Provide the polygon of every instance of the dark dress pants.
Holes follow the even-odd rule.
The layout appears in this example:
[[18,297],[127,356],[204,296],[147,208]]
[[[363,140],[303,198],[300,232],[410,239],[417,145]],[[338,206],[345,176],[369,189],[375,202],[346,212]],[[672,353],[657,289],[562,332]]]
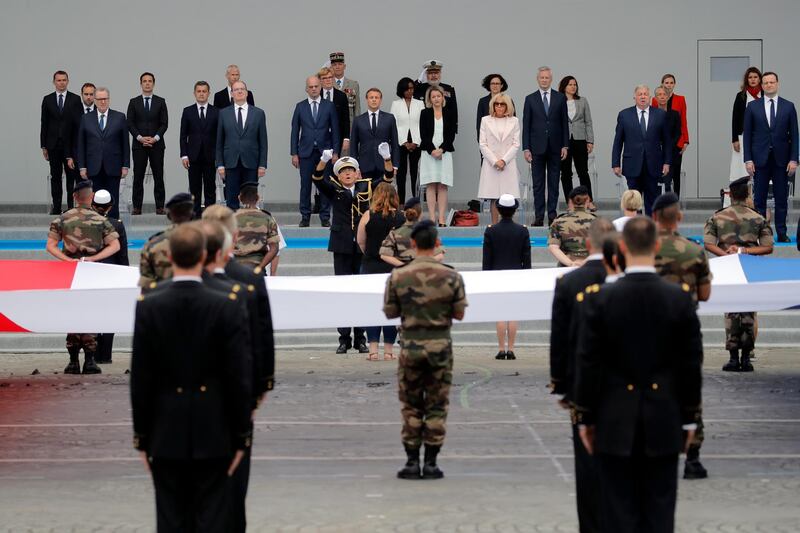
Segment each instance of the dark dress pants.
[[231,480],[226,474],[231,459],[178,460],[154,458],[151,467],[156,499],[157,529],[159,533],[170,532],[212,532],[227,533],[231,531],[231,501],[232,497]]
[[573,162],[579,178],[580,185],[588,187],[590,199],[593,199],[591,179],[588,170],[588,161],[587,142],[584,140],[577,140],[570,138],[570,146],[565,160],[561,161],[561,184],[565,199],[573,187],[573,183],[572,179],[573,175],[572,170]]
[[[549,148],[545,153],[533,155],[532,174],[535,216],[537,220],[544,219],[545,205],[548,219],[552,220],[556,219],[559,194],[559,181],[561,164],[560,151]],[[546,189],[546,205],[545,202],[545,187]]]
[[[321,152],[315,148],[307,158],[300,158],[299,162],[300,182],[299,210],[302,219],[310,219],[312,212],[311,202],[312,184],[312,175],[321,157]],[[325,221],[330,219],[331,208],[328,198],[323,194],[319,194],[320,209],[319,212],[320,220]],[[330,174],[328,167],[332,168],[330,162],[326,167],[326,175]]]
[[674,146],[672,154],[672,162],[668,176],[664,178],[665,188],[665,192],[672,191],[680,197],[681,181],[680,183],[682,164],[682,156],[680,148]]
[[225,184],[226,206],[236,211],[240,206],[239,199],[239,195],[241,184],[258,180],[258,169],[248,169],[242,166],[241,162],[238,162],[237,167],[225,168]]
[[417,147],[414,151],[409,151],[401,144],[399,154],[399,163],[396,180],[400,205],[404,205],[406,198],[406,175],[410,173],[410,189],[409,198],[416,196],[417,185],[418,181],[419,163],[421,156],[421,150]]
[[63,172],[66,177],[66,201],[68,210],[73,208],[73,191],[76,180],[80,179],[79,169],[70,169],[67,164],[65,151],[59,148],[48,150],[48,161],[50,169],[50,180],[51,198],[53,209],[61,210],[63,192],[61,177]]
[[134,148],[132,151],[134,180],[133,181],[133,194],[132,201],[134,209],[141,209],[143,203],[144,191],[144,177],[148,161],[149,161],[154,183],[154,201],[157,209],[164,207],[165,201],[164,168],[164,147],[154,147],[152,148]]
[[[357,244],[354,241],[352,253],[333,253],[335,275],[354,275],[360,273],[362,257],[363,257]],[[360,327],[352,327],[353,335],[351,338],[351,327],[337,328],[339,335],[339,342],[351,346],[357,346],[365,341],[365,330]]]
[[98,175],[90,176],[93,186],[93,191],[97,191],[103,189],[107,190],[111,194],[113,205],[108,215],[111,218],[119,218],[119,196],[120,176],[109,176],[102,167]]
[[642,168],[640,176],[626,176],[627,185],[629,189],[634,189],[639,191],[643,197],[645,213],[647,216],[651,216],[652,210],[652,206],[656,198],[659,194],[658,177],[650,176],[645,163]]
[[95,354],[95,361],[99,363],[102,362],[112,363],[112,356],[114,333],[102,333],[97,335],[97,348]]
[[213,162],[207,162],[202,155],[195,161],[190,161],[190,165],[188,170],[189,186],[189,190],[193,197],[194,201],[194,210],[196,218],[199,218],[201,214],[201,201],[204,201],[205,208],[216,203],[216,171]]
[[249,482],[251,462],[251,452],[252,448],[247,448],[241,461],[231,479],[231,483],[233,492],[232,501],[233,527],[232,531],[236,533],[244,533],[247,527],[246,514],[246,498]]
[[777,165],[773,154],[771,150],[765,167],[756,166],[753,183],[754,197],[754,204],[756,209],[762,216],[766,216],[766,207],[769,183],[772,182],[775,205],[774,220],[777,236],[785,236],[787,232],[786,220],[788,205],[788,177],[785,167]]
[[577,507],[580,533],[599,533],[601,529],[601,490],[595,458],[588,454],[580,438],[577,425],[573,424],[572,429],[575,466],[575,475]]

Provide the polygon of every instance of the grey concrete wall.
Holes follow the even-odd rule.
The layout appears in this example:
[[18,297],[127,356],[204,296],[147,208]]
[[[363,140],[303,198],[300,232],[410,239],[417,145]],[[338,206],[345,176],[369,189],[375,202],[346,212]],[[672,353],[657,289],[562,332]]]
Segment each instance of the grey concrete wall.
[[[359,80],[362,90],[374,85],[385,91],[384,108],[388,110],[397,79],[405,75],[416,77],[424,60],[434,57],[446,63],[442,81],[454,84],[459,97],[461,129],[456,141],[456,176],[452,197],[458,201],[474,197],[478,187],[478,154],[473,127],[476,100],[485,94],[479,83],[484,74],[498,70],[510,83],[509,92],[519,105],[535,87],[536,66],[551,65],[556,81],[566,74],[575,74],[594,114],[600,197],[616,196],[615,180],[610,173],[610,150],[617,111],[632,104],[632,88],[638,83],[658,84],[662,72],[674,72],[678,82],[676,91],[688,99],[690,136],[695,136],[697,39],[764,39],[764,67],[781,73],[782,94],[791,100],[800,93],[800,75],[795,54],[796,21],[800,19],[800,3],[793,1],[674,0],[669,2],[589,1],[534,2],[527,0],[484,2],[468,1],[432,2],[417,0],[389,3],[354,0],[286,2],[227,1],[79,0],[72,2],[42,1],[4,2],[0,24],[0,66],[5,88],[0,109],[1,202],[47,202],[45,179],[48,169],[40,154],[38,139],[41,96],[52,90],[52,71],[62,68],[70,72],[70,89],[76,92],[85,79],[112,88],[112,108],[125,112],[129,98],[139,94],[138,77],[144,69],[156,73],[156,93],[167,99],[171,122],[167,137],[167,194],[187,189],[187,179],[177,160],[180,109],[192,102],[192,82],[206,78],[216,91],[223,86],[225,65],[237,62],[260,107],[267,112],[270,141],[268,187],[270,199],[283,202],[296,200],[299,178],[289,159],[289,123],[294,104],[304,97],[303,80],[320,66],[331,50],[346,52],[349,77]],[[692,145],[683,160],[687,175],[687,196],[696,196],[697,153]],[[150,189],[144,201],[153,201]],[[726,132],[728,117],[721,117]],[[732,93],[719,96],[732,101]]]

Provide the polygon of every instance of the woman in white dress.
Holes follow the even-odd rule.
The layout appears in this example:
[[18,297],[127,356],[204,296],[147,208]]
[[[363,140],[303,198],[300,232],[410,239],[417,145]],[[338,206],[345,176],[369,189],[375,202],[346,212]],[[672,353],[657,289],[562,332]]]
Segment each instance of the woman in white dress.
[[740,92],[736,96],[734,100],[732,116],[732,153],[729,179],[732,181],[749,175],[746,169],[743,158],[742,137],[743,133],[744,117],[746,106],[753,100],[761,98],[761,71],[755,67],[749,67],[745,73]]
[[492,97],[489,103],[490,114],[482,118],[479,135],[479,144],[483,159],[479,183],[478,198],[491,200],[491,210],[492,224],[497,224],[499,218],[496,203],[502,194],[510,194],[516,199],[520,198],[519,175],[516,158],[520,145],[520,132],[519,121],[514,115],[514,107],[510,98],[504,93],[498,93]]
[[435,220],[438,213],[438,224],[441,228],[446,226],[446,219],[448,188],[453,185],[453,165],[452,154],[454,150],[453,142],[455,138],[457,118],[447,109],[444,94],[441,89],[436,86],[432,86],[427,90],[425,99],[426,107],[420,114],[420,148],[423,152],[421,156],[420,167],[420,185],[426,187],[426,197],[430,219]]

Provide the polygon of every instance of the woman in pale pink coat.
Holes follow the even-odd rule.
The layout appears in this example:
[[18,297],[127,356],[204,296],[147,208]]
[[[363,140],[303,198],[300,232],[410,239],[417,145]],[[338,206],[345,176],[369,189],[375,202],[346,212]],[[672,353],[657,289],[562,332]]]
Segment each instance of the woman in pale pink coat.
[[496,224],[500,218],[496,206],[496,201],[502,194],[510,194],[518,200],[520,196],[519,181],[519,174],[516,162],[516,156],[520,146],[520,128],[518,119],[514,115],[514,108],[511,99],[504,93],[499,93],[492,97],[489,105],[490,115],[483,117],[480,124],[479,144],[483,159],[480,176],[478,198],[491,200],[491,209],[492,223]]

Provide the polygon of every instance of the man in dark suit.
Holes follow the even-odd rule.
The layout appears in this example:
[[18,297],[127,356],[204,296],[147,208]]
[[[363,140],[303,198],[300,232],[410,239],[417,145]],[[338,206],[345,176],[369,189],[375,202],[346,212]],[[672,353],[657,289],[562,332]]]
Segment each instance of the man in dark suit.
[[140,298],[136,311],[130,381],[135,446],[152,475],[155,488],[158,531],[231,531],[232,499],[231,477],[251,443],[252,384],[250,343],[243,308],[236,293],[220,294],[202,285],[201,274],[206,253],[204,234],[195,224],[185,224],[172,231],[169,243],[174,276],[168,286]]
[[524,105],[522,143],[526,161],[532,165],[532,178],[534,197],[535,217],[534,226],[543,226],[546,207],[549,227],[557,215],[560,169],[561,161],[566,158],[569,145],[569,121],[567,111],[566,96],[552,89],[552,70],[544,65],[538,69],[537,78],[539,90],[526,96]]
[[335,152],[342,156],[349,154],[350,119],[348,98],[343,91],[336,90],[334,82],[334,77],[333,72],[330,68],[324,67],[318,73],[322,88],[321,95],[322,99],[332,102],[335,106],[339,128],[339,135],[340,145],[334,148]]
[[795,174],[798,164],[798,121],[795,107],[792,102],[778,96],[779,82],[777,74],[773,72],[765,72],[762,76],[762,98],[751,102],[745,109],[743,139],[745,164],[749,175],[754,178],[753,184],[755,208],[762,216],[766,216],[766,202],[769,183],[772,182],[775,202],[775,224],[778,242],[789,242],[786,223],[788,196],[788,180]]
[[629,189],[635,189],[642,193],[644,200],[645,213],[649,216],[652,210],[652,204],[659,193],[658,182],[669,174],[672,157],[672,140],[666,114],[663,110],[650,106],[650,91],[646,85],[640,85],[635,88],[634,95],[635,106],[619,111],[612,151],[612,167],[614,174],[620,177],[624,174]]
[[194,211],[197,219],[201,214],[201,201],[204,197],[204,205],[207,207],[216,203],[215,179],[216,173],[215,165],[216,143],[218,124],[218,111],[215,107],[208,104],[210,85],[204,81],[197,81],[194,87],[195,104],[184,108],[181,119],[180,134],[180,152],[182,165],[188,171],[189,189],[194,201]]
[[216,165],[221,177],[225,180],[226,202],[231,209],[238,209],[240,184],[257,180],[266,174],[268,145],[267,138],[266,117],[264,111],[247,103],[247,85],[242,81],[235,81],[233,87],[234,105],[224,109],[219,114],[216,147]]
[[565,409],[570,409],[575,466],[575,479],[579,525],[582,533],[599,532],[601,524],[600,487],[594,461],[581,442],[575,422],[573,403],[573,390],[575,379],[575,354],[576,342],[582,322],[578,307],[585,297],[584,291],[587,287],[605,282],[607,272],[603,262],[602,246],[607,238],[615,238],[614,226],[608,219],[598,218],[590,225],[586,243],[589,254],[582,266],[560,277],[556,282],[552,307],[551,320],[550,355],[551,393],[559,396],[558,404]]
[[[214,107],[221,110],[234,104],[234,99],[232,89],[234,83],[240,80],[240,68],[236,65],[232,64],[227,67],[226,72],[227,86],[223,89],[215,93],[213,103]],[[247,93],[247,102],[250,106],[254,106],[254,100],[253,93],[248,90]]]
[[95,190],[105,189],[111,194],[113,206],[108,215],[113,218],[119,218],[119,190],[120,180],[128,175],[130,164],[130,149],[127,122],[124,114],[110,109],[110,91],[104,87],[97,87],[95,94],[96,111],[82,116],[78,137],[76,158],[81,178],[91,178]]
[[154,183],[154,198],[157,214],[165,214],[164,159],[165,144],[163,138],[168,126],[168,114],[165,100],[161,97],[153,94],[155,79],[152,73],[146,72],[140,75],[140,85],[142,89],[142,95],[131,99],[127,111],[128,128],[133,138],[132,147],[134,170],[132,201],[132,215],[141,215],[144,192],[144,175],[149,161]]
[[52,203],[50,215],[60,215],[63,190],[61,178],[62,172],[66,174],[66,193],[68,210],[73,207],[73,201],[72,194],[75,181],[78,177],[74,163],[69,161],[73,158],[75,126],[81,115],[81,100],[77,95],[67,90],[69,80],[66,71],[61,70],[54,72],[53,81],[55,91],[43,97],[41,108],[40,146],[44,159],[49,162],[51,185],[51,197]]
[[[314,75],[306,79],[306,92],[308,97],[297,104],[294,111],[291,124],[290,149],[292,165],[300,170],[300,194],[299,203],[301,219],[298,227],[309,227],[311,212],[311,197],[312,173],[321,156],[322,151],[330,149],[334,151],[333,160],[338,159],[340,143],[340,133],[336,109],[331,101],[322,99],[320,95],[321,89],[320,79]],[[327,197],[322,195],[319,214],[322,227],[330,227],[330,206]]]
[[446,106],[450,111],[455,120],[455,130],[457,134],[458,121],[458,117],[456,91],[452,85],[441,82],[441,72],[443,68],[442,62],[437,60],[429,60],[423,65],[424,75],[424,82],[422,76],[415,82],[414,97],[425,102],[427,91],[431,86],[439,87],[443,92],[445,98]]
[[602,489],[603,511],[603,531],[618,533],[636,532],[665,533],[674,531],[674,518],[677,490],[678,454],[687,449],[693,438],[701,403],[702,342],[699,322],[689,288],[660,279],[655,269],[655,255],[658,250],[656,228],[652,219],[640,216],[626,222],[620,247],[626,259],[626,275],[613,284],[587,286],[581,305],[584,322],[578,337],[575,393],[576,413],[580,437],[587,451],[595,456]]
[[384,159],[378,152],[378,146],[382,143],[387,143],[391,151],[391,158],[393,167],[396,171],[399,161],[399,149],[395,116],[380,110],[382,99],[382,92],[376,88],[371,88],[366,93],[367,112],[354,118],[350,138],[350,154],[359,161],[362,178],[370,178],[373,182],[373,186],[377,185],[384,176]]

